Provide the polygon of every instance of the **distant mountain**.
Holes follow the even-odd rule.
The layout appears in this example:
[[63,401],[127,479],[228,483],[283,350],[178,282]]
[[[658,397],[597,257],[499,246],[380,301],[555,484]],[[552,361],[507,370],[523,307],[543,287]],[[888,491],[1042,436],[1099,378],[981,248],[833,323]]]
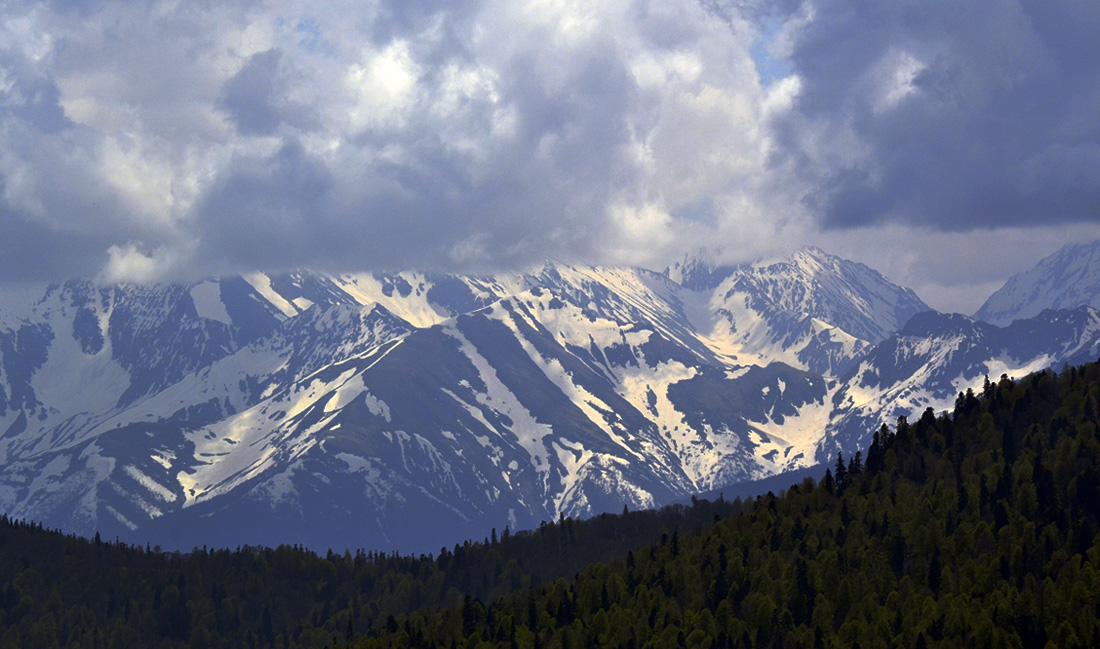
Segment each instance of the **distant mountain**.
[[974,315],[976,319],[999,325],[1009,325],[1014,319],[1030,318],[1036,316],[1045,309],[1071,309],[1081,306],[1091,306],[1100,308],[1100,241],[1068,245],[1042,260],[1033,268],[1012,277],[982,305]]
[[831,394],[833,413],[828,431],[821,443],[819,454],[823,459],[840,451],[848,452],[864,443],[869,433],[882,423],[893,423],[899,417],[931,407],[936,411],[951,410],[960,391],[980,386],[988,376],[995,382],[1003,374],[1016,378],[1051,367],[1082,363],[1100,356],[1100,313],[1089,306],[1072,310],[1048,310],[1029,320],[1018,320],[1006,327],[1000,327],[963,316],[926,312],[911,319],[904,328],[874,348],[840,381],[838,389]]
[[880,274],[862,264],[845,260],[814,248],[804,248],[785,260],[728,267],[712,267],[702,260],[689,258],[665,271],[667,276],[679,278],[690,291],[688,301],[705,300],[687,313],[712,348],[734,362],[758,365],[779,361],[826,375],[839,374],[868,348],[902,326],[913,315],[931,309],[910,290],[892,284]]
[[555,518],[657,506],[728,485],[815,464],[862,443],[883,418],[925,407],[949,408],[957,391],[980,384],[986,374],[1019,373],[1079,358],[1095,350],[1095,311],[1053,312],[1007,329],[930,312],[916,296],[862,265],[807,248],[782,261],[719,268],[691,258],[662,274],[638,268],[546,265],[527,272],[486,277],[416,273],[335,275],[307,272],[234,276],[186,284],[102,286],[79,280],[50,288],[34,300],[0,300],[0,510],[63,529],[177,547],[289,542],[320,548],[365,547],[428,552],[458,537],[482,537],[490,527],[529,528]]
[[904,324],[915,314],[930,309],[912,290],[894,285],[879,273],[862,264],[845,260],[812,247],[795,252],[788,260],[739,268],[722,284],[755,300],[768,303],[773,309],[805,314],[820,321],[829,323],[860,339],[877,343]]

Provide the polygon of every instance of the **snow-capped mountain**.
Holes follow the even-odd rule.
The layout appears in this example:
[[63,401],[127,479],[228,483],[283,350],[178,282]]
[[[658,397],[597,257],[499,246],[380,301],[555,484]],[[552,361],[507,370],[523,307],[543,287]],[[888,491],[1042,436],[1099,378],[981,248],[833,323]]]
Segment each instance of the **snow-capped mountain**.
[[900,416],[911,416],[930,406],[937,412],[952,409],[960,391],[981,385],[988,376],[995,381],[1003,374],[1018,378],[1043,369],[1094,360],[1100,352],[1100,314],[1093,307],[1079,307],[1073,310],[1045,310],[1034,318],[1014,321],[1010,326],[1000,327],[963,316],[926,312],[912,318],[904,328],[872,350],[841,380],[840,388],[832,394],[833,413],[828,432],[819,448],[819,456],[826,456],[859,447],[871,430],[885,422],[893,422]]
[[897,286],[869,267],[828,254],[818,248],[808,247],[794,253],[790,258],[769,263],[760,263],[710,271],[708,275],[728,302],[734,295],[741,296],[763,309],[806,315],[839,328],[859,339],[878,342],[903,325],[912,315],[930,309],[912,290]]
[[690,258],[665,271],[667,276],[676,278],[692,290],[688,301],[705,300],[689,313],[703,339],[734,363],[763,365],[776,360],[826,375],[840,374],[872,344],[879,342],[915,314],[930,309],[911,290],[898,287],[867,266],[829,255],[816,248],[805,248],[785,260],[732,267],[712,267]]
[[505,525],[523,529],[555,517],[660,505],[702,491],[815,463],[842,449],[849,451],[897,408],[949,405],[956,391],[988,374],[1016,373],[1092,353],[1095,311],[1054,312],[1004,330],[956,316],[915,315],[928,309],[916,296],[863,266],[809,248],[781,261],[723,268],[692,259],[662,274],[636,268],[574,266],[550,263],[530,272],[487,277],[419,273],[335,275],[313,273],[255,274],[180,285],[104,287],[81,281],[53,287],[31,303],[3,304],[0,319],[0,509],[63,529],[178,547],[290,542],[317,547],[365,547],[425,551]]
[[1100,241],[1067,245],[1039,262],[1036,266],[1009,279],[1003,287],[990,296],[974,315],[976,319],[1000,325],[1009,325],[1014,319],[1029,318],[1039,315],[1044,309],[1073,309],[1080,306],[1091,306],[1100,308]]

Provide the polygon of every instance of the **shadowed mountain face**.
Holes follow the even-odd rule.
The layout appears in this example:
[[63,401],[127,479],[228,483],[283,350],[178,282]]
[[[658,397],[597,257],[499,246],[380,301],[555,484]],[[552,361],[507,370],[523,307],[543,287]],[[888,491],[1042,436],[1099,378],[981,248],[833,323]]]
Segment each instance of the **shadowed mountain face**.
[[391,275],[258,274],[180,285],[103,287],[79,281],[52,288],[31,304],[0,304],[0,506],[8,513],[72,531],[188,549],[194,545],[301,543],[316,548],[366,547],[426,552],[496,527],[528,528],[550,519],[664,504],[703,491],[815,463],[861,442],[883,419],[926,406],[949,407],[958,391],[981,383],[984,376],[1026,371],[1095,354],[1098,315],[1090,309],[1047,313],[1005,329],[963,318],[930,313],[916,296],[863,266],[809,248],[778,262],[718,269],[690,259],[661,274],[634,268],[546,266],[530,273],[484,277],[407,273]]

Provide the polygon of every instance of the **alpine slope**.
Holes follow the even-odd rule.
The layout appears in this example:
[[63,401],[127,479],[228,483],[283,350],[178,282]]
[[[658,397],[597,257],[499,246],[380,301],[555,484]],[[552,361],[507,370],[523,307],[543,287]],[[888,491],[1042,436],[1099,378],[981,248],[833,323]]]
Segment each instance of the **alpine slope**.
[[982,385],[985,375],[1018,374],[1095,356],[1100,342],[1100,318],[1090,306],[1045,311],[1005,326],[932,311],[913,293],[865,266],[808,247],[783,260],[720,267],[692,257],[660,272],[630,267],[580,266],[549,262],[526,273],[479,276],[411,272],[390,274],[258,273],[179,284],[107,286],[84,280],[50,287],[31,299],[0,298],[0,510],[62,530],[171,547],[297,544],[315,548],[358,548],[426,552],[499,528],[526,529],[555,518],[658,506],[698,493],[811,465],[854,452],[881,423],[922,408],[949,409],[960,391]]

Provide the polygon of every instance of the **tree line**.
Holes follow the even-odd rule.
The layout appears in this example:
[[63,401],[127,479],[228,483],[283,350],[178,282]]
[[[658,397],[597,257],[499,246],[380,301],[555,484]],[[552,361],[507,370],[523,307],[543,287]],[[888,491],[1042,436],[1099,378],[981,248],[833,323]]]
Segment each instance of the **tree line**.
[[188,553],[161,553],[155,549],[99,539],[89,540],[0,515],[0,648],[52,647],[115,648],[131,647],[320,648],[341,643],[395,616],[425,607],[438,608],[459,604],[467,597],[482,601],[494,601],[512,592],[574,575],[593,562],[612,559],[682,530],[699,529],[748,506],[737,499],[729,502],[697,500],[692,504],[603,516],[581,521],[563,517],[528,531],[493,530],[483,541],[467,541],[428,555],[406,556],[363,550],[317,554],[299,546],[218,548],[197,548]]
[[783,492],[746,501],[702,500],[658,510],[606,515],[583,521],[563,518],[517,534],[507,529],[427,555],[403,556],[366,551],[316,554],[299,547],[208,549],[169,554],[101,539],[87,540],[0,515],[0,647],[221,647],[486,648],[683,647],[718,649],[741,647],[1100,647],[1100,440],[1100,363],[989,382],[977,393],[961,393],[951,412],[926,411],[875,430],[865,451],[837,459],[821,479],[807,478]]

